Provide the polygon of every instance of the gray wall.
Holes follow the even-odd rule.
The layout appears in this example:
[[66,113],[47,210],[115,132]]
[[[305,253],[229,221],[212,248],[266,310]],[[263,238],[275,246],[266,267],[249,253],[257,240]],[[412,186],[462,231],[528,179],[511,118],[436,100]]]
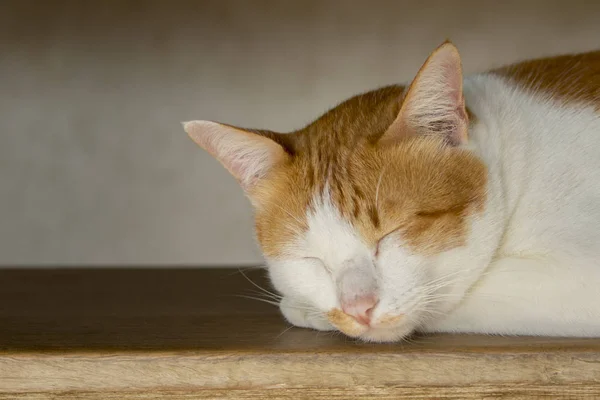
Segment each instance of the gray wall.
[[448,36],[460,47],[466,72],[479,70],[528,57],[600,48],[600,2],[596,1],[294,1],[6,1],[0,3],[0,265],[103,264],[253,264],[261,261],[252,236],[251,210],[236,183],[219,164],[197,148],[182,131],[178,121],[210,118],[250,127],[290,130],[302,126],[327,108],[353,94],[385,84],[410,79],[430,51]]

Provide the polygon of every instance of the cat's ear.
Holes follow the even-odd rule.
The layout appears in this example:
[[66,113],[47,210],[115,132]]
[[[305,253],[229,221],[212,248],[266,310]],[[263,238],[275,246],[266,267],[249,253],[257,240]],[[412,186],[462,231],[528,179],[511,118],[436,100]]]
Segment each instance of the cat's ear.
[[227,125],[209,121],[192,121],[183,123],[184,129],[193,141],[216,158],[238,181],[246,192],[250,192],[254,185],[262,178],[277,164],[285,161],[288,155],[281,145],[266,136]]
[[468,129],[468,118],[463,95],[463,81],[461,60],[457,48],[447,40],[431,54],[420,69],[407,91],[398,116],[382,137],[384,142],[397,140],[410,135],[421,134],[443,134],[449,144],[456,145],[466,144]]

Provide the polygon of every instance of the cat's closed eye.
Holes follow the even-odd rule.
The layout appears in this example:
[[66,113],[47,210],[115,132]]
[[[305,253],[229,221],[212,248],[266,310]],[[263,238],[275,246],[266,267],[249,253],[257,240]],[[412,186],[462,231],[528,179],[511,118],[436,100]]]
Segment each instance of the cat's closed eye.
[[388,232],[381,237],[377,242],[374,255],[376,256],[374,257],[378,257],[380,252],[381,246],[383,241],[388,238],[402,228],[402,226],[397,226],[397,227]]
[[322,260],[320,258],[316,257],[305,256],[307,257],[302,257],[302,259],[307,260],[313,261],[317,262],[322,263]]
[[305,256],[307,257],[302,257],[303,260],[307,261],[316,266],[320,268],[323,268],[327,273],[331,275],[332,272],[330,266],[321,259],[319,257]]
[[302,259],[323,267],[327,272],[331,272],[329,268],[323,260],[317,257],[309,256],[305,256],[307,257],[302,257]]
[[442,209],[421,210],[416,212],[415,214],[417,217],[434,218],[442,216],[446,214],[454,213],[458,213],[463,212],[467,205],[462,205],[458,205]]
[[[414,213],[413,216],[414,222],[419,221],[418,223],[422,231],[427,228],[425,227],[429,227],[434,220],[447,214],[458,212],[461,209],[458,207],[451,207],[447,209],[435,210],[421,210]],[[402,229],[408,228],[411,224],[409,222],[398,225],[386,233],[378,239],[375,249],[374,256],[376,257],[379,255],[382,243],[392,235],[396,233]],[[426,226],[424,224],[425,222]]]

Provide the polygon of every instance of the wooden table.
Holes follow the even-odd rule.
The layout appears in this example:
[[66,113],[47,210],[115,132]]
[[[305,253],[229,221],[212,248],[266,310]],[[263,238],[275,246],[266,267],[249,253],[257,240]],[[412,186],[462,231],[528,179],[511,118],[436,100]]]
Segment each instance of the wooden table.
[[[256,288],[236,269],[93,269],[77,270],[0,270],[0,399],[197,399],[220,398],[253,399],[328,399],[373,398],[401,399],[530,398],[535,395],[547,395],[551,398],[600,398],[600,339],[521,338],[439,335],[416,337],[409,343],[376,345],[360,343],[338,335],[288,327],[274,306],[236,296],[255,295]],[[263,271],[246,272],[249,279],[266,286]]]

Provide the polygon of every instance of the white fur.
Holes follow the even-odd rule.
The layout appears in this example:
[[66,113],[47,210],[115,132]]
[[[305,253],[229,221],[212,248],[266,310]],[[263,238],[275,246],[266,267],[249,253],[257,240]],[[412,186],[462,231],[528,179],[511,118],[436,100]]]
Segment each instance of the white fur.
[[484,212],[471,218],[469,238],[466,245],[429,258],[409,253],[398,236],[389,237],[382,245],[378,257],[365,245],[356,231],[341,216],[325,193],[316,200],[316,211],[309,215],[309,231],[290,246],[284,260],[269,260],[273,284],[286,296],[281,309],[291,323],[321,329],[333,329],[324,316],[330,309],[340,306],[336,280],[347,265],[362,266],[377,281],[380,300],[373,317],[374,321],[385,315],[405,315],[395,326],[378,329],[376,325],[360,337],[367,340],[387,341],[400,339],[412,330],[432,331],[573,336],[600,336],[600,116],[590,105],[562,105],[547,96],[527,92],[496,76],[484,74],[465,78],[464,93],[467,104],[477,116],[477,122],[469,132],[469,147],[488,165],[489,175],[487,204]]
[[[493,226],[502,227],[502,234],[491,262],[461,303],[449,316],[425,326],[426,330],[491,333],[575,336],[600,336],[600,199],[600,115],[589,105],[562,105],[547,95],[528,93],[494,76],[480,75],[466,80],[465,91],[467,102],[481,121],[470,134],[476,150],[490,168],[490,195],[502,202],[502,208],[487,204],[485,216]],[[490,226],[473,226],[472,237],[491,231]],[[475,240],[471,240],[466,250],[474,251],[479,248]]]
[[[343,219],[332,203],[327,190],[322,194],[318,194],[313,200],[315,211],[308,214],[307,219],[309,228],[306,234],[289,245],[285,252],[286,258],[282,260],[269,260],[271,279],[276,288],[286,296],[286,300],[282,305],[283,314],[291,323],[308,308],[321,315],[334,308],[341,308],[337,287],[338,278],[347,267],[363,266],[368,276],[376,278],[372,258],[372,252],[363,243],[351,225]],[[314,327],[326,318],[322,316],[313,320],[309,318],[301,325]],[[357,291],[361,282],[355,282]]]

